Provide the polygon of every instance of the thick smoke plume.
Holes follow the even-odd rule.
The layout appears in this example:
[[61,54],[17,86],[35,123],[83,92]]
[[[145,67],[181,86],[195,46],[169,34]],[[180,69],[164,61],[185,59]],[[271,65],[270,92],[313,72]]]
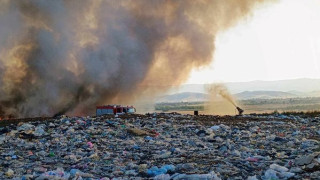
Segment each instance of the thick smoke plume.
[[191,69],[209,64],[213,57],[215,36],[220,31],[233,25],[241,18],[248,14],[253,7],[263,0],[177,0],[173,1],[165,0],[69,0],[56,0],[52,1],[42,0],[0,0],[0,116],[12,115],[19,117],[41,116],[45,115],[49,116],[59,113],[67,113],[77,115],[92,113],[95,105],[107,103],[127,103],[132,102],[147,94],[164,91],[172,85],[176,85],[186,80]]

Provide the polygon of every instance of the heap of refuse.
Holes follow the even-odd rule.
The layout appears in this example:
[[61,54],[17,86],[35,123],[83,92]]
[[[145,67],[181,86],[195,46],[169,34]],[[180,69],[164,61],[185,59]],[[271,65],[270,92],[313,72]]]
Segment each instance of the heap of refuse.
[[44,121],[37,121],[23,122],[0,127],[0,179],[33,179],[37,180],[54,179],[98,179],[102,180],[111,179],[156,179],[160,180],[199,179],[246,179],[250,180],[263,179],[316,179],[320,177],[320,122],[319,117],[311,118],[276,115],[272,116],[255,116],[251,115],[237,116],[198,116],[174,114],[148,114],[146,115],[131,115],[95,117],[61,117]]

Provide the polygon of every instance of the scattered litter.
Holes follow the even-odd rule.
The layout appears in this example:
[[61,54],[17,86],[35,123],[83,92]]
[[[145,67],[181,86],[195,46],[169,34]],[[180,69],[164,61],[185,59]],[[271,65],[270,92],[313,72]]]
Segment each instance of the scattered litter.
[[153,179],[157,180],[208,179],[216,180],[225,179],[269,180],[282,179],[317,179],[320,174],[320,135],[319,131],[320,123],[319,118],[277,115],[209,116],[198,116],[175,114],[157,113],[146,115],[139,114],[95,117],[64,117],[42,121],[37,120],[0,127],[0,176],[6,179],[20,179],[24,180],[33,179],[39,180],[52,179],[77,179],[98,180],[121,179]]

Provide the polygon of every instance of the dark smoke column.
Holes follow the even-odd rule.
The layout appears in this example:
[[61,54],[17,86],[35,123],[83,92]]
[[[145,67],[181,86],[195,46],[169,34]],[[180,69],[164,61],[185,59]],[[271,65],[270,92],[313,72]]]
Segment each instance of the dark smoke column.
[[130,103],[146,95],[164,92],[171,85],[176,85],[184,82],[193,68],[207,65],[211,62],[213,57],[215,36],[220,31],[232,26],[238,20],[245,16],[260,0],[227,0],[195,1],[191,0],[159,1],[140,0],[136,1],[102,0],[65,0],[45,1],[37,0],[25,1],[15,0],[7,1],[0,1],[0,116],[7,116],[11,114],[17,117],[50,116],[59,113],[66,113],[78,115],[92,113],[95,105],[105,103]]

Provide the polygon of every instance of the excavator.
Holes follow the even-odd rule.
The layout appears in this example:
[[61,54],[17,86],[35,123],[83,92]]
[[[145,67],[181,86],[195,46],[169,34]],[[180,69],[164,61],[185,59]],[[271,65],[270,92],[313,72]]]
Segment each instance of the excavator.
[[242,115],[244,111],[244,110],[237,106],[236,108],[238,112],[238,115]]

